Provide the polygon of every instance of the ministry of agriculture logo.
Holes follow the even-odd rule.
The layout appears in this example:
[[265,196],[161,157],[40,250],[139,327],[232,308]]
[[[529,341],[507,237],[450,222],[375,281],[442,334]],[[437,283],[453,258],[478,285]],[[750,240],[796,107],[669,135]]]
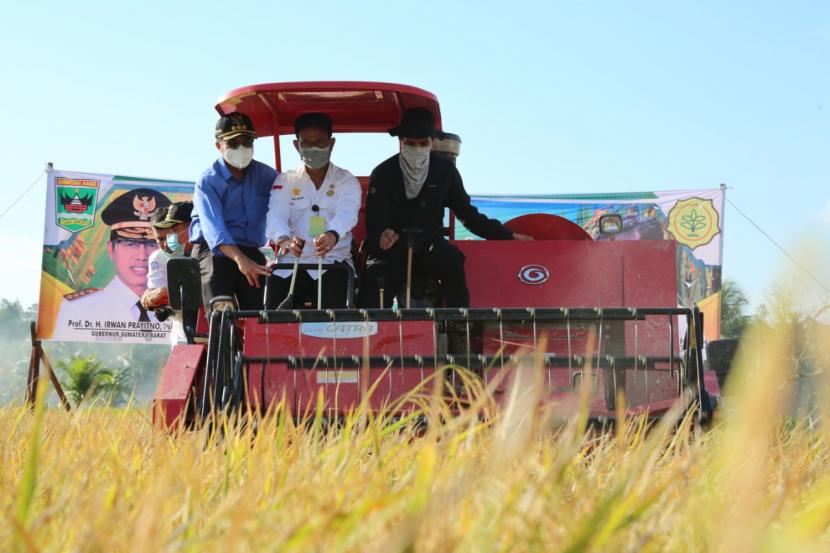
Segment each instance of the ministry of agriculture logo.
[[56,222],[57,226],[74,233],[92,226],[96,209],[99,184],[97,180],[76,179],[57,177],[55,181],[56,199]]
[[694,197],[677,202],[670,210],[668,216],[668,230],[677,241],[693,249],[709,243],[716,236],[720,233],[719,222],[719,215],[711,199],[705,199]]

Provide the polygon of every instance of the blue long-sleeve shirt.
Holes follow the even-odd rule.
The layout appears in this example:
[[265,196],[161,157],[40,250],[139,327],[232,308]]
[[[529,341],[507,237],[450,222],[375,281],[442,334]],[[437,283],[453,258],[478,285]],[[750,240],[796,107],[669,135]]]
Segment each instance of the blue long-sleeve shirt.
[[266,217],[271,189],[277,174],[273,168],[256,160],[252,161],[242,182],[236,180],[226,165],[224,160],[220,158],[215,161],[210,168],[205,171],[196,183],[193,199],[194,207],[190,229],[190,239],[193,243],[204,239],[214,253],[219,253],[218,246],[223,244],[262,247],[265,243]]

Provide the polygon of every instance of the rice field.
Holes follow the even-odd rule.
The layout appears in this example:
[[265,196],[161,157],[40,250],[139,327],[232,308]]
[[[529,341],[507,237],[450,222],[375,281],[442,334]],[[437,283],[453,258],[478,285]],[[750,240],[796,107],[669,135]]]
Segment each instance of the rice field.
[[[223,432],[191,431],[176,435],[154,429],[147,408],[111,409],[97,404],[68,414],[41,404],[34,413],[19,406],[0,409],[0,551],[329,551],[569,551],[830,551],[830,432],[824,411],[793,417],[791,401],[793,336],[785,329],[755,328],[746,336],[724,408],[712,428],[704,430],[680,410],[650,428],[642,418],[621,419],[613,430],[601,434],[586,428],[584,408],[565,414],[535,407],[532,378],[504,410],[496,412],[484,391],[462,415],[419,432],[411,422],[357,411],[339,429],[326,431],[319,413],[311,413],[306,424],[297,425],[278,407],[264,421],[240,417],[221,421]],[[830,336],[808,337],[819,369],[830,367]],[[440,402],[426,397],[422,414],[433,422],[444,416]],[[828,378],[819,370],[819,397],[830,388]]]

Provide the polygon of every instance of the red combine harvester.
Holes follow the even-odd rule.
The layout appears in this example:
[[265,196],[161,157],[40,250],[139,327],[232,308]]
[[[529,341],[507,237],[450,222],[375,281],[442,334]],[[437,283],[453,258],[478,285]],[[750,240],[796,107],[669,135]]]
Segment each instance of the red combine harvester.
[[[387,309],[360,309],[353,306],[353,285],[346,310],[314,310],[213,311],[206,339],[174,347],[163,370],[154,401],[154,417],[161,426],[192,422],[217,409],[246,407],[261,411],[281,400],[298,416],[315,408],[320,392],[330,413],[341,416],[366,398],[373,409],[412,409],[400,400],[437,371],[443,371],[449,386],[454,380],[453,366],[464,366],[488,383],[500,378],[494,393],[498,402],[505,393],[516,371],[522,370],[515,358],[542,347],[543,402],[565,401],[579,393],[586,369],[590,369],[590,414],[600,420],[616,418],[618,392],[624,393],[627,412],[661,416],[682,397],[691,396],[702,420],[710,417],[720,392],[714,373],[702,369],[703,319],[697,308],[677,308],[676,247],[673,241],[595,241],[578,225],[552,215],[530,214],[506,223],[511,230],[532,235],[536,241],[455,241],[465,255],[471,304],[469,309],[430,307]],[[221,114],[239,111],[251,117],[259,136],[274,136],[276,168],[281,168],[279,135],[293,134],[294,118],[305,112],[326,112],[332,119],[335,133],[384,133],[399,122],[403,110],[420,106],[433,112],[440,129],[440,109],[435,95],[415,87],[373,82],[313,82],[265,84],[235,89],[220,99],[215,109]],[[196,260],[183,259],[178,267],[169,266],[173,308],[194,308],[201,304]],[[612,234],[622,229],[622,221],[612,216],[602,222],[603,231]],[[356,247],[365,235],[362,211],[354,233]],[[369,178],[360,177],[364,198]],[[449,239],[454,238],[454,222],[450,216]]]

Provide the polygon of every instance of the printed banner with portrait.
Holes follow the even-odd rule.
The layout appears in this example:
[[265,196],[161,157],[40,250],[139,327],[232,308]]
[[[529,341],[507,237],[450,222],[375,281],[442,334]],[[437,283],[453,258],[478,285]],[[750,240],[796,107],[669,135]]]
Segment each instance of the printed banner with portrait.
[[145,310],[138,301],[147,287],[148,257],[158,247],[153,237],[149,215],[156,209],[168,206],[173,202],[192,199],[194,183],[99,174],[51,170],[48,176],[38,327],[38,337],[42,340],[170,344],[171,320],[160,322],[152,311]]

